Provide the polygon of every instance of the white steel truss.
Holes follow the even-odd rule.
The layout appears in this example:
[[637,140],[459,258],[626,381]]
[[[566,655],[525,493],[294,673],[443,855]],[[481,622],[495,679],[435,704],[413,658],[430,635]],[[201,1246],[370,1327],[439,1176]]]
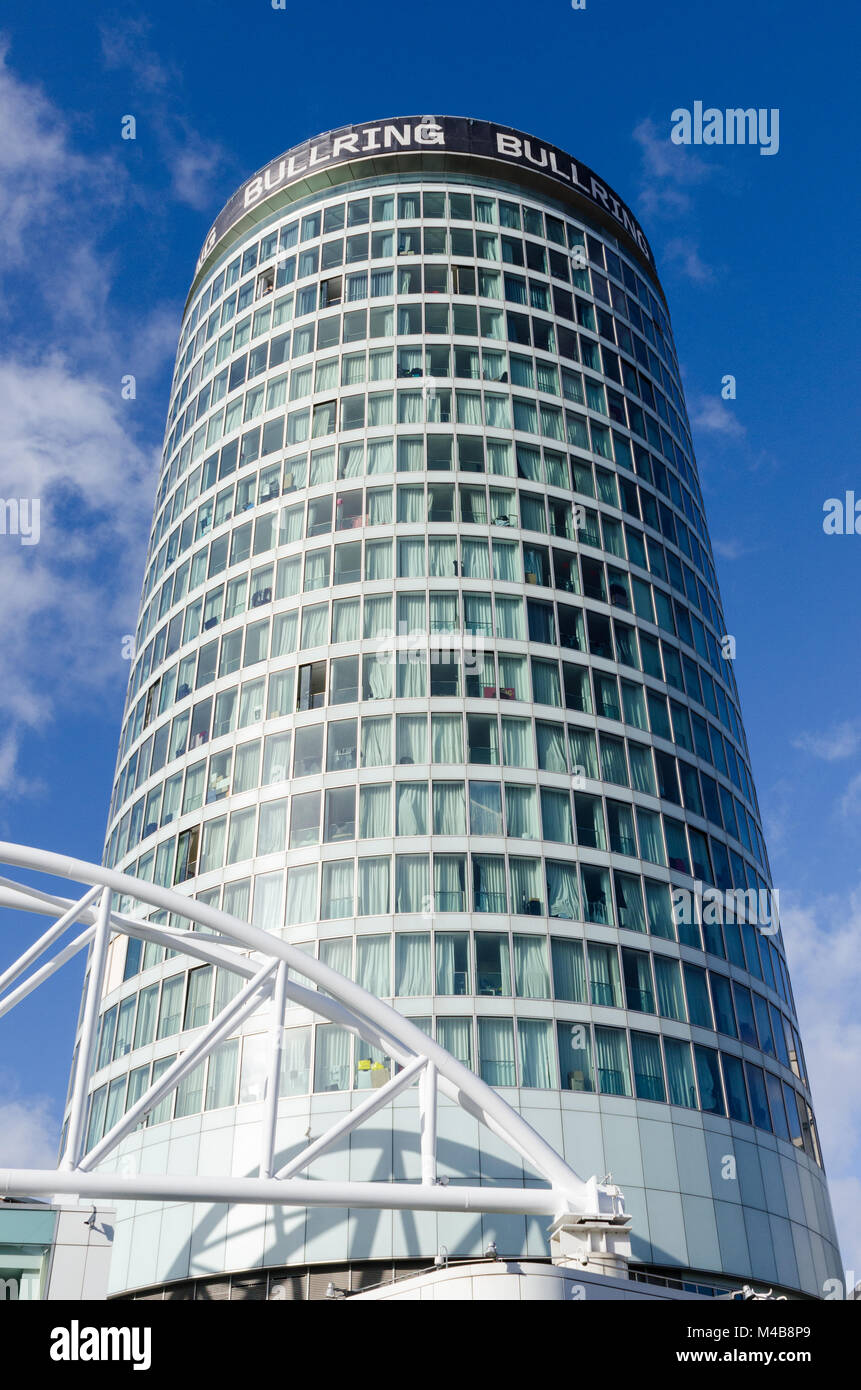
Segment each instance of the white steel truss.
[[[82,895],[70,898],[0,876],[0,905],[57,919],[0,977],[0,1018],[81,950],[89,951],[89,967],[72,1078],[65,1148],[57,1170],[0,1168],[0,1196],[48,1196],[69,1194],[88,1199],[249,1203],[289,1206],[519,1213],[545,1216],[569,1228],[581,1224],[605,1248],[626,1238],[629,1221],[620,1191],[608,1182],[581,1179],[549,1144],[499,1094],[407,1018],[351,980],[270,933],[180,893],[97,865],[33,848],[0,841],[0,864],[85,885]],[[116,934],[154,943],[233,972],[243,982],[240,990],[95,1146],[86,1152],[85,1131],[88,1083],[92,1072],[109,941]],[[259,1162],[257,1176],[147,1175],[108,1171],[100,1166],[156,1105],[267,999],[271,1008]],[[288,1000],[346,1029],[392,1058],[400,1069],[293,1158],[276,1169],[275,1142],[284,1011]],[[421,1181],[331,1182],[300,1177],[315,1159],[414,1084],[418,1085]],[[503,1140],[546,1186],[456,1185],[437,1178],[437,1100],[441,1092]],[[143,911],[166,911],[194,923],[196,930],[178,930],[116,910],[118,896],[133,898]],[[25,974],[70,928],[84,928],[45,963]],[[311,981],[315,988],[297,982],[296,975]]]

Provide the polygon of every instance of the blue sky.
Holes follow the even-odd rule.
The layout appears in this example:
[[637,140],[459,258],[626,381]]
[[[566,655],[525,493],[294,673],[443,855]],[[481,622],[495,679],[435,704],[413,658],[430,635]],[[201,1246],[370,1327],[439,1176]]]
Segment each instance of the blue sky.
[[[861,1279],[861,963],[861,735],[858,576],[861,536],[825,536],[822,503],[861,485],[853,395],[858,283],[851,251],[859,219],[855,163],[858,7],[744,0],[700,8],[684,1],[591,0],[578,12],[565,0],[471,6],[440,0],[432,7],[383,3],[272,8],[271,0],[189,0],[134,9],[13,0],[4,8],[0,81],[0,496],[42,498],[41,543],[0,535],[0,837],[99,860],[125,685],[122,636],[133,629],[177,328],[194,261],[213,217],[242,179],[288,146],[339,124],[404,113],[468,114],[518,126],[567,149],[606,179],[636,211],[654,247],[671,310],[736,667],[846,1265]],[[51,1162],[66,1083],[81,971],[71,966],[4,1024],[0,1069],[0,1162]],[[748,146],[676,147],[668,141],[673,109],[704,105],[780,109],[780,152],[768,158]],[[32,939],[33,923],[3,913],[3,963]],[[136,116],[137,140],[120,140],[121,118]],[[737,377],[737,400],[721,401],[721,378]],[[121,377],[136,375],[137,400],[122,400]]]

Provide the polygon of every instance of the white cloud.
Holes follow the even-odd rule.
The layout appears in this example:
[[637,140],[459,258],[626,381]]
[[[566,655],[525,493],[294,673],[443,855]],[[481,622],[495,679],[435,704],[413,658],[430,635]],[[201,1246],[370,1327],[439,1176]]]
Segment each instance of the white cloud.
[[716,554],[726,561],[734,561],[749,553],[751,548],[738,539],[726,540],[712,539],[712,547]]
[[665,132],[661,131],[651,118],[645,118],[636,126],[633,133],[634,139],[640,147],[642,159],[642,180],[639,197],[644,212],[653,217],[665,215],[675,217],[690,210],[692,203],[688,190],[705,181],[712,173],[710,166],[689,148],[673,144],[670,138],[670,123],[668,118]]
[[18,1168],[54,1168],[57,1160],[59,1129],[48,1097],[34,1096],[25,1100],[12,1096],[0,1097],[0,1166]]
[[861,746],[861,721],[857,720],[844,721],[821,733],[804,732],[792,741],[794,747],[801,749],[824,761],[833,762],[848,758],[856,754]]
[[[72,149],[64,121],[38,86],[21,83],[8,66],[9,40],[0,34],[0,251],[6,272],[32,258],[33,246],[40,246],[43,232],[51,232],[52,256],[63,255],[63,243],[58,231],[67,214],[67,200],[79,205],[86,198],[103,213],[121,197],[120,176],[109,158],[84,158]],[[42,257],[42,264],[50,265],[51,257]]]
[[[162,367],[175,333],[175,316],[159,305],[131,332],[111,308],[114,268],[99,239],[111,228],[112,165],[103,158],[85,158],[74,151],[68,125],[40,89],[21,82],[8,66],[8,47],[0,43],[0,243],[8,330],[0,350],[0,499],[38,499],[41,507],[41,540],[25,547],[18,535],[0,535],[0,788],[33,796],[39,784],[16,775],[23,742],[33,730],[43,735],[60,706],[87,691],[92,699],[108,679],[126,675],[119,639],[134,626],[141,565],[156,480],[156,451],[139,442],[136,403],[122,400],[120,374],[131,370],[140,381]],[[51,251],[35,280],[21,263],[44,238],[49,227]]]
[[861,1166],[861,1068],[857,1065],[861,1044],[861,1020],[856,1003],[861,995],[861,885],[849,894],[828,893],[808,904],[794,903],[787,893],[781,891],[781,918],[798,1011],[800,1032],[809,1070],[815,1109],[845,1267],[861,1272],[861,1184],[857,1175]]
[[695,241],[688,237],[675,237],[666,243],[663,249],[663,259],[687,279],[696,284],[705,285],[713,283],[715,279],[715,271],[702,259]]
[[170,84],[179,81],[179,74],[159,56],[155,54],[147,42],[147,38],[150,28],[149,22],[142,17],[114,16],[113,20],[103,22],[99,27],[102,55],[105,66],[108,70],[133,69],[137,84],[144,90],[151,92],[163,92]]
[[699,430],[734,438],[739,438],[745,434],[745,428],[737,418],[734,405],[716,396],[701,396],[695,397],[690,404],[691,424]]
[[103,61],[107,69],[125,71],[128,75],[131,94],[128,114],[135,115],[143,130],[150,129],[154,135],[170,182],[171,193],[176,200],[200,211],[212,209],[218,180],[228,159],[222,147],[198,134],[177,107],[182,88],[182,72],[154,51],[148,41],[150,26],[146,19],[128,16],[101,25],[100,32]]
[[37,545],[24,546],[15,534],[0,537],[0,723],[0,786],[10,788],[15,778],[16,754],[25,730],[45,730],[54,714],[75,691],[96,691],[123,670],[120,638],[134,626],[142,556],[155,482],[154,456],[134,442],[122,413],[132,406],[95,377],[79,376],[59,354],[45,363],[30,365],[0,360],[0,417],[9,423],[0,442],[0,491],[3,497],[41,500],[41,537]]

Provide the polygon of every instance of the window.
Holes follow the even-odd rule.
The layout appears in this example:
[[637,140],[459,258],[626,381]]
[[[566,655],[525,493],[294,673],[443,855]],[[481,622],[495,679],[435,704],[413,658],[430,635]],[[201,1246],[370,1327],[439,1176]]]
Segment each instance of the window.
[[578,1092],[594,1092],[595,1082],[592,1057],[592,1040],[589,1026],[581,1023],[573,1024],[560,1021],[557,1025],[557,1037],[560,1072],[560,1080],[562,1088]]
[[655,1013],[655,1002],[652,981],[650,959],[648,953],[622,948],[622,958],[626,1003],[629,1010],[648,1013]]
[[608,1007],[622,1007],[618,959],[616,948],[589,942],[587,948],[591,1000],[593,1004]]
[[479,995],[511,996],[511,981],[508,934],[478,932],[475,936],[476,966],[476,990]]
[[317,844],[319,840],[320,792],[311,792],[292,797],[291,815],[290,849]]
[[514,1050],[514,1033],[512,1020],[503,1018],[478,1018],[479,1059],[479,1072],[483,1080],[495,1087],[512,1087],[516,1085],[516,1074]]
[[602,1093],[607,1094],[631,1096],[631,1082],[626,1037],[624,1031],[596,1026],[595,1032],[596,1057],[599,1088]]
[[631,1041],[635,1091],[638,1098],[662,1102],[666,1100],[666,1094],[663,1075],[660,1040],[657,1035],[631,1032]]

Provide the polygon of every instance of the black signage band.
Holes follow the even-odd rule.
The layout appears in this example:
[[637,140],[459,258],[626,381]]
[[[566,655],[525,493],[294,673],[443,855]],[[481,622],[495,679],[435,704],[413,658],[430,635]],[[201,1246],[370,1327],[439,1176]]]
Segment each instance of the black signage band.
[[471,155],[524,169],[562,186],[593,205],[632,242],[654,274],[654,259],[647,239],[633,213],[605,182],[562,150],[516,130],[482,121],[456,117],[414,116],[341,127],[293,147],[257,172],[238,189],[212,224],[198,260],[195,276],[226,233],[247,214],[274,194],[337,165],[364,159],[374,161],[408,151],[434,153],[448,152]]

